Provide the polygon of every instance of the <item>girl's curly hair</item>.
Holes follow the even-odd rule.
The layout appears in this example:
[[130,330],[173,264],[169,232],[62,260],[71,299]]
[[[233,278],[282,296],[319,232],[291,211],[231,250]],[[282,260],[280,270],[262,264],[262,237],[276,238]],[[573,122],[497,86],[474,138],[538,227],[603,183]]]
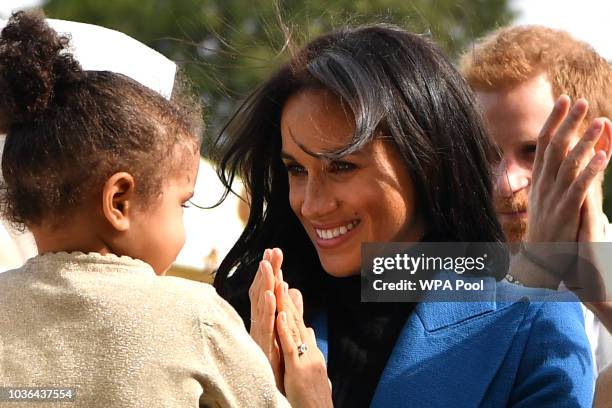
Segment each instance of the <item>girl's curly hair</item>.
[[84,71],[68,50],[69,38],[59,35],[48,26],[41,12],[16,12],[0,34],[0,131],[7,134],[2,160],[2,172],[4,179],[0,185],[0,213],[18,226],[39,225],[45,220],[56,224],[83,202],[94,197],[108,177],[118,171],[128,171],[137,179],[137,191],[146,198],[154,197],[166,174],[180,164],[181,158],[173,154],[178,144],[193,152],[199,148],[202,119],[200,106],[186,89],[184,80],[178,82],[171,101],[126,76],[106,71]]

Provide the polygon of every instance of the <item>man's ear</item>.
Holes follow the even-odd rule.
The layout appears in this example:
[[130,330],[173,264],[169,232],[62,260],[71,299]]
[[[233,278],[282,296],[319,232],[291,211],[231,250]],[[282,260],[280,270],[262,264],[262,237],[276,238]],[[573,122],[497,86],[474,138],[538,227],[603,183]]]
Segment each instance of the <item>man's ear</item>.
[[600,118],[604,123],[604,127],[601,135],[599,139],[595,145],[595,152],[604,151],[608,160],[610,159],[612,152],[612,123],[609,119],[605,118]]
[[134,204],[135,192],[135,181],[133,176],[126,172],[120,172],[112,175],[105,183],[102,194],[102,210],[105,217],[115,230],[123,232],[128,230],[130,226],[130,220],[131,210]]

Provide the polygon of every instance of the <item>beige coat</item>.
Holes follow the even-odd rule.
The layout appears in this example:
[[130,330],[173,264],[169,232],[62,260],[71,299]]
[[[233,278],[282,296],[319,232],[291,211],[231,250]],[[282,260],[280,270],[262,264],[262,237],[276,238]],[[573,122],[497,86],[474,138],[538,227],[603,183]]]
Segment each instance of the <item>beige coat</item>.
[[[287,402],[277,391],[271,369],[264,355],[249,336],[236,312],[207,285],[173,277],[158,277],[147,264],[127,257],[60,253],[39,256],[28,261],[22,268],[0,274],[0,387],[72,387],[76,389],[76,400],[69,407],[263,407],[289,406]],[[33,403],[32,407],[41,407],[40,403]]]

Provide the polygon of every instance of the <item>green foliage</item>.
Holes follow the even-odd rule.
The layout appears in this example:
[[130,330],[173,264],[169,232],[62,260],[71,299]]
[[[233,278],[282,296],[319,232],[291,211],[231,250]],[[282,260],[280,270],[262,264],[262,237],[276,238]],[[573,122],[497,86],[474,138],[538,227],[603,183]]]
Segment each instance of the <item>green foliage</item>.
[[363,23],[384,22],[396,24],[420,33],[429,33],[451,56],[455,56],[475,38],[494,28],[508,23],[513,17],[507,6],[507,0],[412,0],[308,0],[304,1],[244,0],[49,0],[44,7],[49,17],[96,24],[121,31],[156,49],[183,66],[199,91],[206,106],[209,131],[213,136],[235,108],[235,104],[250,91],[284,60],[286,53],[286,33],[290,31],[292,42],[298,45],[330,29]]

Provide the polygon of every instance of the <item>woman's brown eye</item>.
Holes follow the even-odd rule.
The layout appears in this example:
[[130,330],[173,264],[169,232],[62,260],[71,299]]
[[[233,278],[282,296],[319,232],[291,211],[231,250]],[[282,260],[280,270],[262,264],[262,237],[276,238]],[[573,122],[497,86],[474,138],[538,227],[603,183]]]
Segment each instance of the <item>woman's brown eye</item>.
[[351,171],[357,168],[358,167],[354,164],[349,162],[341,161],[337,161],[339,162],[332,162],[330,169],[335,172],[346,172]]
[[301,166],[297,164],[287,164],[286,166],[287,172],[291,175],[295,176],[299,175],[306,174],[306,171],[303,166]]

